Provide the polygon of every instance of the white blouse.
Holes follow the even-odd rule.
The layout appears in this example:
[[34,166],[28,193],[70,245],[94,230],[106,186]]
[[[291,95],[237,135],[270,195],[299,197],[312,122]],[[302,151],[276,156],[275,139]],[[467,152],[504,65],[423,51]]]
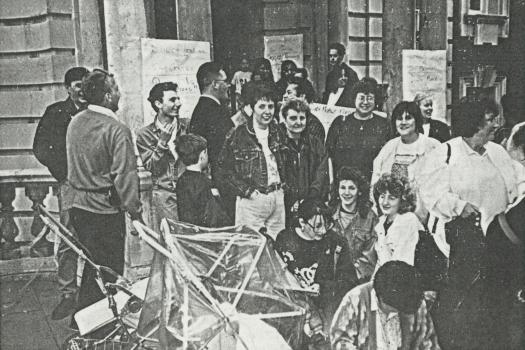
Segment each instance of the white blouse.
[[422,225],[414,213],[410,212],[396,215],[387,233],[384,229],[384,224],[386,219],[386,215],[381,216],[378,223],[375,228],[378,237],[375,245],[375,249],[378,257],[377,261],[376,270],[386,262],[395,260],[402,261],[414,266],[415,249],[419,239],[419,231],[424,229]]

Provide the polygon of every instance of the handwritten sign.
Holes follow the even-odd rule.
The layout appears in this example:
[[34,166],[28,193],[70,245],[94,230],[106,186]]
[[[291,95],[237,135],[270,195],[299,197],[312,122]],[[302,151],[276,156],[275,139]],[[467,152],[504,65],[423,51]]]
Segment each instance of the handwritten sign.
[[[310,106],[310,111],[320,120],[323,125],[326,132],[327,133],[334,119],[340,115],[347,116],[351,114],[355,111],[355,108],[344,107],[336,106],[329,106],[325,104],[313,103]],[[382,112],[378,112],[374,111],[374,114],[386,118],[386,114]]]
[[283,60],[291,60],[301,67],[303,66],[303,34],[296,34],[292,35],[264,36],[264,58],[268,59],[271,63],[273,75],[276,80],[278,80],[280,76],[281,64]]
[[145,124],[151,123],[154,119],[155,113],[147,99],[150,90],[157,83],[169,81],[175,82],[178,86],[178,93],[181,99],[182,104],[180,112],[180,117],[189,119],[198,100],[200,95],[196,77],[197,71],[200,65],[211,60],[209,42],[188,41],[180,40],[167,40],[151,39],[141,38],[143,86],[142,90],[144,99],[144,120]]
[[446,103],[446,85],[447,81],[446,70],[446,50],[402,50],[402,59],[403,99],[412,101],[417,92],[421,92],[432,97],[434,110],[432,117],[446,122]]

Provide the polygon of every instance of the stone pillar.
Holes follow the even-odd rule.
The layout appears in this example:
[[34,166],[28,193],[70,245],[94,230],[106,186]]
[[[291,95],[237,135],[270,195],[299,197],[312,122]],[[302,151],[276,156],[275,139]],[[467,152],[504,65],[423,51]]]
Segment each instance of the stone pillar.
[[382,62],[383,82],[389,85],[387,90],[388,98],[385,104],[386,112],[390,115],[396,104],[402,101],[403,92],[402,89],[402,49],[412,49],[414,44],[414,4],[413,0],[383,0],[383,29]]
[[116,115],[133,130],[142,127],[144,123],[143,108],[144,97],[142,93],[141,52],[140,38],[147,38],[147,30],[145,9],[143,0],[104,0],[104,12],[107,54],[108,70],[115,75],[121,93],[120,108]]
[[[315,39],[314,52],[315,57],[313,58],[314,66],[313,77],[309,78],[317,83],[316,90],[319,97],[325,89],[326,76],[328,72],[328,37],[329,27],[327,19],[329,9],[328,4],[324,1],[313,0],[314,11],[314,15],[312,18],[312,28]],[[346,40],[345,42],[344,41],[346,47]]]
[[100,0],[73,0],[73,20],[75,31],[75,41],[77,65],[91,68],[100,67],[104,67],[104,49],[102,37],[101,14],[99,6]]
[[211,6],[210,1],[212,0],[177,0],[177,24],[178,40],[185,40],[206,41],[213,44]]
[[421,7],[420,38],[420,49],[425,50],[443,50],[447,48],[447,0],[421,0]]
[[[329,43],[333,43],[337,42],[341,43],[346,47],[348,44],[348,1],[334,0],[328,0],[328,39]],[[325,59],[328,60],[328,54],[326,53]],[[320,13],[318,17],[322,18],[321,15]]]

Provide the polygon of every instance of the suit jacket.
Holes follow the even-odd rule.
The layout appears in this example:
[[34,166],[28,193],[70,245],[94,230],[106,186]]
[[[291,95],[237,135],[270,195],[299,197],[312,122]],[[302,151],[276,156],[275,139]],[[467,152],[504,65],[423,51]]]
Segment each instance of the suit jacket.
[[227,108],[209,97],[201,96],[193,112],[189,127],[189,132],[200,135],[206,139],[208,144],[208,152],[212,175],[214,178],[217,161],[219,154],[222,148],[227,134],[234,126]]
[[432,119],[430,119],[430,122],[429,137],[434,138],[443,143],[444,142],[448,141],[451,137],[451,135],[449,127],[444,123],[440,121]]
[[71,98],[57,102],[47,107],[39,123],[34,137],[33,150],[36,158],[49,169],[50,173],[60,182],[66,180],[67,176],[66,136],[67,129],[71,121],[73,115],[77,114],[78,110]]
[[347,83],[341,95],[336,104],[336,106],[349,107],[355,107],[355,102],[353,96],[353,87],[359,80],[357,73],[347,65],[343,62],[340,66],[336,67],[328,73],[326,79],[325,92],[322,101],[325,105],[328,102],[329,96],[331,92],[336,92],[338,88],[338,80],[342,75],[342,71],[345,70],[345,75],[348,79]]

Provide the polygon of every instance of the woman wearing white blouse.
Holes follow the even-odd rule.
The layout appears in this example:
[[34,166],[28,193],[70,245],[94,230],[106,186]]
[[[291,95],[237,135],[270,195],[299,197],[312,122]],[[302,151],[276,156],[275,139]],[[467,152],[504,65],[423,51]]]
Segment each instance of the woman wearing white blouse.
[[485,236],[487,227],[494,217],[505,210],[508,204],[516,198],[517,191],[515,170],[509,155],[501,146],[491,142],[499,123],[491,112],[486,114],[480,103],[464,102],[452,109],[452,130],[457,137],[438,147],[425,158],[418,181],[420,188],[420,196],[426,208],[442,222],[445,222],[445,238],[450,247],[448,278],[448,284],[441,293],[439,307],[437,311],[436,326],[442,336],[441,340],[446,342],[443,347],[453,349],[483,349],[486,342],[483,337],[487,334],[483,320],[485,315],[480,304],[485,270],[482,265],[482,259],[485,254]]
[[[385,144],[374,161],[373,166],[373,171],[371,183],[373,185],[377,182],[381,175],[389,173],[401,177],[407,178],[413,190],[417,193],[417,186],[414,180],[418,174],[418,166],[425,155],[441,143],[435,139],[425,136],[422,129],[423,119],[421,112],[416,103],[404,101],[397,104],[392,113],[392,128],[398,136]],[[416,213],[423,220],[427,213],[423,211],[421,205],[417,205]]]
[[419,231],[424,229],[416,216],[413,212],[415,208],[415,196],[410,187],[406,178],[388,174],[383,174],[374,186],[374,197],[381,214],[379,221],[375,228],[377,235],[377,241],[375,247],[377,255],[377,261],[376,270],[381,266],[388,261],[396,260],[403,261],[410,265],[414,266],[415,249],[419,239]]

